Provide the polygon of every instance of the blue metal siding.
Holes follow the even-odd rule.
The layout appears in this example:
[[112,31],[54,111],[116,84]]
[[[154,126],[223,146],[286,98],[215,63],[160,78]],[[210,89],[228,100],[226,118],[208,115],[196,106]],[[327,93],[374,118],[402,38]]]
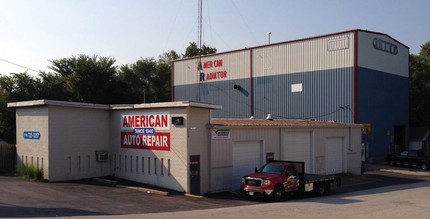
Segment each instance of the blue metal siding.
[[369,143],[369,157],[385,157],[386,153],[394,148],[392,137],[394,134],[394,126],[403,126],[408,127],[408,78],[365,68],[358,68],[357,83],[357,123],[371,124],[371,135],[363,139],[363,143]]
[[[271,113],[274,119],[313,119],[325,121],[352,122],[352,68],[337,69],[270,76],[260,77],[253,79],[254,91],[254,116],[257,118],[266,118],[267,114]],[[213,111],[213,118],[248,118],[250,115],[250,98],[251,92],[249,88],[250,79],[242,79],[219,82],[200,83],[200,102],[203,102],[223,105],[223,109],[219,110]],[[181,86],[175,86],[175,101],[188,100],[193,101],[197,101],[197,92],[196,85],[185,85]],[[304,91],[295,93],[291,92],[291,84],[302,83]],[[234,89],[234,84],[242,86],[240,90]]]
[[[335,69],[316,71],[254,78],[254,110],[256,118],[264,118],[270,113],[276,119],[313,119],[327,121],[348,122],[352,122],[352,68]],[[303,92],[291,92],[291,85],[301,83],[303,87]]]
[[[238,79],[236,80],[229,80],[214,82],[207,82],[198,84],[175,86],[175,101],[198,101],[197,86],[200,86],[200,102],[222,105],[222,110],[212,110],[212,118],[249,118],[251,106],[250,99],[251,95],[250,86],[250,79]],[[240,85],[239,89],[235,89],[233,85]]]

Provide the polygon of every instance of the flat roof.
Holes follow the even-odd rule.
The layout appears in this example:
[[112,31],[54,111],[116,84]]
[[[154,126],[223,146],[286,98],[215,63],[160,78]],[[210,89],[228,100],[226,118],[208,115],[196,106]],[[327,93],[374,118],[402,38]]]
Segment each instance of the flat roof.
[[254,119],[211,119],[210,126],[215,128],[220,127],[291,127],[298,128],[321,127],[349,127],[360,128],[363,126],[360,124],[343,123],[327,121],[303,120],[287,120],[289,119],[281,120]]
[[74,102],[63,101],[49,100],[45,100],[36,100],[16,102],[12,102],[7,104],[7,108],[17,108],[24,107],[43,106],[50,105],[54,106],[73,107],[87,108],[100,109],[110,109],[114,110],[125,109],[136,109],[159,108],[164,108],[185,107],[193,107],[211,109],[222,109],[221,105],[210,104],[206,103],[196,102],[183,101],[173,102],[149,103],[133,104],[115,104],[111,105],[97,104],[86,103]]
[[63,101],[49,100],[42,99],[40,100],[32,100],[28,101],[12,102],[7,104],[7,107],[10,108],[30,107],[37,106],[43,106],[50,105],[54,106],[73,107],[89,108],[100,109],[109,109],[109,105],[97,104],[86,103],[74,102]]

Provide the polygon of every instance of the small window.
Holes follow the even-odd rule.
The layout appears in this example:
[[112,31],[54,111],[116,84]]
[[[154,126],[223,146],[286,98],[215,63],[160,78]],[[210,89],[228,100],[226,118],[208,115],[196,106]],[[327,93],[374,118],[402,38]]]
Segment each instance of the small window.
[[154,174],[157,175],[157,158],[154,158]]
[[145,160],[143,156],[141,159],[142,163],[141,161],[142,169],[142,175],[145,171],[144,170],[145,164],[144,166],[145,161],[144,163]]
[[170,159],[168,159],[167,170],[168,168],[168,176],[172,175],[171,174],[170,170],[171,168],[170,162],[171,164]]
[[151,174],[150,168],[152,167],[150,167],[151,161],[150,157],[148,157],[147,161],[148,159],[148,174]]
[[80,172],[81,168],[81,157],[79,156],[77,156],[77,171]]
[[138,173],[138,156],[136,156],[136,173]]
[[164,170],[163,172],[164,168],[164,160],[165,159],[161,158],[161,162],[160,167],[161,175],[164,175]]
[[133,156],[130,156],[130,172],[133,172]]
[[127,172],[127,155],[125,155],[124,158],[124,171]]

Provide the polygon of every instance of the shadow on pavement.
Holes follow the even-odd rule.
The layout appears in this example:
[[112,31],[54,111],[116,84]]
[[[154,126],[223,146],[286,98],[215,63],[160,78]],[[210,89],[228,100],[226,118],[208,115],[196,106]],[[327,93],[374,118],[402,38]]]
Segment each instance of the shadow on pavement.
[[38,208],[30,207],[8,206],[3,206],[0,202],[0,217],[16,217],[20,218],[27,217],[43,217],[76,216],[82,216],[109,215],[103,213],[80,210],[76,209],[60,208]]

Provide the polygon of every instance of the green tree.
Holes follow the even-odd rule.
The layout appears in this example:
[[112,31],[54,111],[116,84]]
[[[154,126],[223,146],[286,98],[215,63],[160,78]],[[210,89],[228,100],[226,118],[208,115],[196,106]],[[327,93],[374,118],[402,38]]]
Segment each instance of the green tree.
[[0,76],[0,138],[4,139],[10,143],[14,143],[16,141],[15,138],[16,127],[15,120],[15,113],[14,109],[7,108],[7,103],[12,102],[31,100],[38,98],[37,81],[27,73],[19,73],[17,74],[12,74],[9,76]]
[[421,46],[421,52],[417,55],[410,55],[409,66],[410,66],[409,77],[410,115],[410,124],[415,127],[422,126],[430,126],[430,60],[430,41]]
[[120,68],[119,77],[121,82],[127,85],[127,89],[129,94],[127,99],[130,103],[137,102],[141,103],[164,102],[170,100],[170,65],[167,59],[171,59],[166,55],[164,60],[161,58],[157,61],[153,58],[140,59],[133,64],[125,65]]
[[[76,57],[66,58],[56,60],[52,60],[49,68],[54,71],[54,77],[62,78],[63,88],[67,98],[71,101],[88,102],[92,103],[109,104],[112,100],[111,96],[116,96],[115,93],[117,91],[113,85],[116,85],[115,78],[117,74],[117,70],[115,65],[115,59],[108,57],[100,57],[94,56],[90,57],[86,55],[80,55]],[[45,79],[50,79],[50,75],[45,77]]]
[[194,56],[210,54],[218,52],[216,48],[204,45],[202,45],[201,49],[198,48],[197,43],[193,42],[190,42],[190,44],[186,49],[185,54],[183,54],[183,57],[194,57]]

